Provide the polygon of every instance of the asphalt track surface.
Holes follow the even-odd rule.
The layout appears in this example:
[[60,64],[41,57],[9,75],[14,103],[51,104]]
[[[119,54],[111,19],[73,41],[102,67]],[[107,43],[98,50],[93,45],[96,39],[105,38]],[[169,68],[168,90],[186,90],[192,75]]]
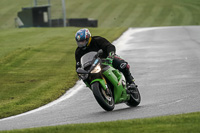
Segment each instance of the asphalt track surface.
[[117,48],[117,53],[122,57],[128,61],[131,67],[131,71],[139,87],[142,98],[141,104],[137,107],[133,108],[128,107],[126,104],[118,104],[112,112],[106,112],[98,105],[91,91],[80,81],[61,98],[49,104],[35,110],[19,115],[3,119],[0,120],[0,130],[6,130],[37,127],[79,123],[89,123],[107,121],[141,118],[184,113],[195,112],[200,111],[200,34],[200,26],[188,26],[186,27],[168,27],[146,28],[131,28],[124,33],[118,40],[114,42]]

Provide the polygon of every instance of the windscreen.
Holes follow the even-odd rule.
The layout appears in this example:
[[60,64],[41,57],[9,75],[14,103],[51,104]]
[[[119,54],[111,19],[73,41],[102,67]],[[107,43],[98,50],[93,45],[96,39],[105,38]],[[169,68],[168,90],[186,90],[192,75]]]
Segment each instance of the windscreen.
[[90,52],[86,54],[81,57],[81,64],[83,68],[87,67],[87,66],[91,65],[92,61],[94,58],[94,56],[98,53],[96,52]]

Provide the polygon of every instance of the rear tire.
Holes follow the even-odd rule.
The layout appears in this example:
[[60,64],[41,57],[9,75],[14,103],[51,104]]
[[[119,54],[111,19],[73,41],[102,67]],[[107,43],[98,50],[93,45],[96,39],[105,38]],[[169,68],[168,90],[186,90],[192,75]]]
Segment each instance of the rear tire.
[[92,84],[91,87],[93,91],[94,96],[98,103],[104,110],[108,111],[112,111],[114,109],[115,105],[113,97],[112,92],[109,88],[108,91],[109,89],[109,94],[106,94],[105,90],[104,89],[99,82],[96,82]]
[[131,107],[135,107],[139,105],[141,101],[141,98],[140,93],[137,87],[132,91],[134,92],[130,92],[130,99],[126,104]]

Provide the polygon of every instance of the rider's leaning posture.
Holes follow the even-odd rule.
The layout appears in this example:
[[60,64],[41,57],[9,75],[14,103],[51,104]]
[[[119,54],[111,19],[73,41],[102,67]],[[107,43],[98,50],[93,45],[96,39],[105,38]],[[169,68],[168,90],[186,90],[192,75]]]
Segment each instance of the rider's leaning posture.
[[79,66],[80,68],[80,60],[83,55],[89,52],[94,51],[98,52],[101,48],[103,51],[103,56],[102,54],[101,58],[106,58],[108,57],[113,59],[113,64],[112,62],[113,67],[117,69],[123,73],[125,77],[128,84],[128,88],[132,88],[133,89],[138,86],[136,85],[135,85],[133,76],[131,75],[130,71],[130,67],[128,63],[124,60],[115,54],[116,48],[115,50],[115,46],[110,43],[109,41],[102,37],[98,36],[91,36],[91,34],[89,30],[87,29],[81,29],[75,33],[75,38],[78,46],[75,52],[76,66],[76,70]]

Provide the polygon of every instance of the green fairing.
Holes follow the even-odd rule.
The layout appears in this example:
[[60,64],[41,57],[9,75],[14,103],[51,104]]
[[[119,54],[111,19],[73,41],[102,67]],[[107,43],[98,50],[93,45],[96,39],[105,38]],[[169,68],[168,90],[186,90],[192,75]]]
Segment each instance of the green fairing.
[[[97,79],[93,80],[90,84],[93,84],[95,82],[100,82],[100,83],[104,89],[104,90],[108,89],[106,88],[106,84],[104,80],[102,79]],[[109,58],[105,59],[110,62],[108,63],[103,63],[101,64],[112,66],[112,62],[113,60]]]
[[102,86],[104,89],[104,90],[108,89],[106,87],[105,81],[102,79],[96,79],[94,80],[89,84],[93,84],[95,82],[99,82]]
[[114,97],[115,103],[120,103],[124,101],[128,101],[126,100],[130,99],[130,95],[127,95],[127,93],[125,87],[127,86],[123,86],[121,82],[122,78],[123,78],[121,73],[117,70],[111,67],[112,68],[110,68],[102,74],[112,83],[112,84],[114,87]]

